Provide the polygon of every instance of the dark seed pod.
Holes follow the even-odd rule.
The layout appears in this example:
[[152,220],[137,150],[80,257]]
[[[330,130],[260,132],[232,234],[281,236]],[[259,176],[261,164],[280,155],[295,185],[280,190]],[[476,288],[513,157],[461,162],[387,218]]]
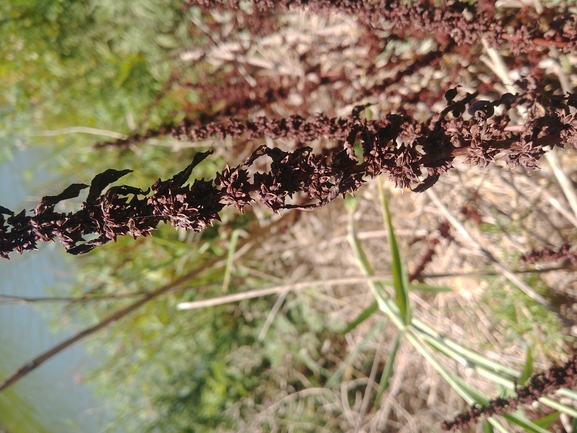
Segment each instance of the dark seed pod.
[[517,95],[514,95],[510,93],[504,93],[499,100],[495,101],[493,104],[494,106],[501,105],[501,104],[505,105],[506,110],[509,110],[513,104],[517,101]]
[[458,93],[458,87],[459,89],[460,85],[458,85],[454,88],[450,88],[452,89],[447,90],[444,96],[448,103],[451,103]]
[[452,108],[451,113],[452,113],[454,117],[458,117],[462,115],[466,108],[465,104],[460,102],[456,103],[451,106]]
[[486,119],[490,117],[494,114],[494,109],[492,103],[489,101],[484,100],[480,100],[475,102],[471,104],[467,112],[472,115],[476,118],[480,120]]

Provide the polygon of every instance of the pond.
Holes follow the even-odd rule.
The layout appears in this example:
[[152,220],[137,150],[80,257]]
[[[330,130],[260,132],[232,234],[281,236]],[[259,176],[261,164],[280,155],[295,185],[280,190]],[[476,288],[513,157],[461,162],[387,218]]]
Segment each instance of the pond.
[[[95,361],[90,359],[80,343],[54,357],[8,389],[0,393],[0,421],[10,433],[44,433],[101,432],[106,415],[105,405],[94,398],[91,388],[83,383],[82,376]],[[44,304],[7,304],[0,299],[0,375],[2,380],[23,364],[71,335],[69,331],[51,332],[60,319],[55,314],[60,309]],[[41,245],[40,250],[22,255],[12,254],[11,260],[0,260],[0,294],[35,298],[55,295],[53,291],[60,288],[61,294],[75,277],[73,259],[67,261],[59,244]],[[37,203],[38,198],[33,196],[34,188],[51,177],[50,173],[34,172],[34,182],[25,182],[24,169],[34,169],[36,160],[42,156],[38,150],[15,151],[13,160],[0,163],[0,205],[17,212],[24,208],[30,211]]]

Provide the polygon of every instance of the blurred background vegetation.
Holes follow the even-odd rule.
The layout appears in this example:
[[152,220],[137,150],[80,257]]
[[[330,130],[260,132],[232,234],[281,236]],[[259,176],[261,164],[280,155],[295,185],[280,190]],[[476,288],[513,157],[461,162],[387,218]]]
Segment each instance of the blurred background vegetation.
[[[467,406],[410,344],[396,345],[397,329],[379,313],[365,314],[375,299],[365,284],[334,281],[363,275],[347,240],[348,215],[342,200],[314,213],[289,212],[279,217],[257,206],[244,214],[226,208],[220,224],[197,235],[163,226],[149,238],[122,238],[83,257],[70,259],[70,266],[81,269],[69,295],[81,301],[53,307],[55,326],[82,329],[134,300],[198,268],[194,278],[90,338],[87,345],[105,361],[87,377],[114,406],[116,417],[109,430],[142,432],[283,431],[434,431],[441,422]],[[183,8],[179,0],[102,0],[5,0],[0,7],[0,135],[13,145],[1,151],[6,159],[17,145],[48,153],[44,166],[60,175],[38,195],[53,195],[72,182],[87,182],[106,168],[133,169],[126,183],[144,188],[181,170],[199,149],[214,148],[216,152],[193,175],[210,179],[227,164],[238,165],[258,143],[211,140],[201,143],[176,142],[168,136],[124,149],[93,149],[93,143],[188,119],[219,120],[230,104],[226,94],[249,85],[247,109],[233,111],[249,117],[348,113],[359,102],[374,102],[367,115],[375,117],[397,109],[405,102],[415,117],[426,118],[443,108],[443,92],[458,83],[469,89],[483,85],[489,94],[499,87],[480,44],[469,53],[446,52],[435,38],[405,41],[359,24],[352,17],[331,13],[316,15],[298,11],[280,14],[253,11],[223,12]],[[544,368],[570,353],[574,339],[552,314],[504,280],[456,231],[450,238],[438,235],[444,216],[428,195],[402,194],[387,184],[395,227],[407,269],[416,269],[429,246],[435,251],[419,281],[450,287],[451,292],[411,291],[414,315],[460,343],[517,369],[526,365],[529,348],[537,368]],[[534,176],[493,167],[482,169],[458,165],[434,190],[466,227],[510,269],[523,272],[516,258],[529,248],[575,240],[575,225],[550,209],[550,196],[568,207],[553,172],[546,168]],[[375,179],[358,193],[353,220],[375,274],[390,278],[392,265],[377,184]],[[570,318],[575,299],[569,265],[557,271],[518,274]],[[178,304],[274,286],[277,294],[186,311],[177,310]],[[507,391],[452,359],[448,366],[491,397]],[[262,82],[286,85],[286,97],[255,102]],[[561,55],[556,59],[572,85],[577,84],[575,55]],[[552,412],[536,406],[526,414],[534,420]],[[373,389],[368,385],[375,376],[391,383]],[[510,53],[501,53],[511,68],[520,68]],[[291,283],[312,281],[307,287],[291,291]],[[414,69],[406,68],[429,54],[429,61]],[[183,60],[192,50],[203,53],[192,61]],[[294,149],[300,143],[265,142]],[[568,152],[564,164],[573,167],[574,152]],[[81,204],[73,200],[60,205],[72,210]],[[546,427],[563,432],[561,420]],[[311,145],[317,149],[330,145],[321,139]],[[378,388],[385,397],[376,405]],[[88,297],[107,298],[88,303]],[[385,82],[387,94],[379,95]],[[505,12],[517,10],[505,4]]]

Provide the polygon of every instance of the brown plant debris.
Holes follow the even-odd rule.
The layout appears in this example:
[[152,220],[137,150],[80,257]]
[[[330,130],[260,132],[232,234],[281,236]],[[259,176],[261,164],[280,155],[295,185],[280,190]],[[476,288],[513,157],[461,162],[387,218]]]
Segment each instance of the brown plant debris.
[[534,264],[540,262],[554,262],[565,259],[568,259],[572,265],[577,265],[577,252],[573,251],[570,251],[571,245],[569,244],[563,244],[559,249],[545,248],[541,250],[534,250],[521,256],[519,260],[524,264]]
[[[312,12],[332,11],[355,15],[362,22],[377,28],[381,28],[401,37],[409,37],[418,38],[432,35],[440,42],[453,41],[458,44],[473,44],[483,38],[493,47],[505,45],[515,54],[531,51],[538,47],[556,47],[567,53],[577,49],[577,17],[561,10],[548,9],[542,14],[529,17],[523,22],[517,20],[501,22],[494,17],[495,7],[488,1],[481,1],[476,4],[458,1],[448,2],[441,7],[435,5],[433,1],[422,1],[408,6],[404,0],[383,0],[375,2],[350,0],[253,0],[245,3],[252,5],[254,9],[261,11],[272,9],[283,10],[307,7]],[[238,9],[242,2],[238,0],[184,0],[185,7],[197,6],[205,9],[228,10]]]

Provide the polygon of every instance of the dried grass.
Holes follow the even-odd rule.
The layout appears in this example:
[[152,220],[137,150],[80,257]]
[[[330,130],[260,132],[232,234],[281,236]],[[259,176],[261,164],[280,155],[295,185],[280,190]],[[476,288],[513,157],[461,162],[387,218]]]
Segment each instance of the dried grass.
[[[546,323],[533,322],[531,328],[516,326],[502,309],[501,299],[489,299],[488,291],[507,298],[516,311],[517,321],[532,322],[532,303],[502,277],[495,277],[490,264],[466,238],[452,229],[453,240],[441,238],[434,248],[435,253],[422,276],[424,282],[451,286],[453,293],[435,295],[413,292],[411,296],[415,316],[457,342],[479,351],[489,358],[517,367],[524,364],[527,344],[535,348],[536,367],[547,368],[552,360],[561,361],[573,347],[557,330],[553,318]],[[345,432],[431,432],[443,420],[464,409],[464,404],[455,392],[409,344],[403,344],[397,356],[392,381],[380,407],[367,405],[366,388],[369,381],[375,389],[371,366],[375,361],[384,367],[397,331],[393,324],[386,324],[382,332],[372,338],[353,362],[336,390],[312,387],[293,393],[279,394],[278,399],[262,410],[243,431],[306,430],[305,425],[280,426],[275,418],[276,411],[298,415],[314,400],[316,413],[331,420],[338,413],[338,430]],[[520,269],[516,257],[529,250],[569,242],[575,238],[575,222],[565,210],[570,208],[554,170],[542,163],[541,171],[534,173],[494,166],[487,168],[472,167],[456,161],[456,167],[435,186],[435,191],[452,215],[463,223],[468,233],[499,261],[514,272]],[[360,275],[346,240],[346,213],[341,200],[312,213],[298,212],[297,221],[283,233],[269,239],[250,259],[270,275],[271,283],[355,277]],[[384,182],[389,195],[396,230],[409,271],[415,267],[428,246],[425,238],[438,236],[438,227],[445,219],[427,195],[403,193],[383,179],[376,179],[358,191],[359,208],[355,216],[359,236],[377,275],[390,273],[390,257],[380,211],[376,182]],[[357,88],[377,83],[393,75],[395,71],[382,67],[366,78],[362,73],[363,52],[350,49],[333,58],[334,44],[353,46],[360,29],[350,18],[334,13],[323,20],[299,11],[289,15],[289,36],[300,38],[298,51],[305,52],[313,46],[326,47],[327,54],[319,58],[326,72],[343,68],[351,74]],[[312,312],[349,324],[375,299],[364,285],[333,286],[329,284],[289,294],[288,305],[275,312],[282,315],[290,306],[290,296],[309,304]],[[481,64],[468,64],[453,53],[442,58],[443,65],[459,64],[458,75],[450,77],[429,66],[422,67],[393,87],[399,95],[441,88],[444,83],[469,83],[473,87],[493,72]],[[532,284],[538,285],[544,296],[559,300],[554,308],[575,320],[577,286],[571,268],[547,272],[538,267]],[[346,336],[346,348],[331,361],[339,366],[381,318],[378,313]],[[326,92],[319,89],[306,98],[311,112],[346,114],[353,106],[333,106]],[[283,62],[294,71],[300,68],[287,45],[268,45],[259,52],[270,62]],[[501,392],[485,378],[453,362],[451,368],[482,392],[495,396]],[[396,110],[403,98],[387,98],[384,94],[371,109],[375,116]],[[568,150],[559,155],[567,178],[575,180],[575,152]],[[414,106],[415,116],[429,117],[441,108],[417,102]],[[298,106],[277,103],[269,107],[271,112],[286,116],[294,113]],[[340,32],[322,39],[313,36],[337,25]],[[416,47],[400,45],[401,56],[413,57]],[[569,55],[570,64],[577,65],[577,57]],[[465,216],[461,209],[465,206],[473,212]],[[567,79],[574,84],[577,76],[572,73]],[[299,374],[289,369],[279,375]],[[427,277],[434,274],[448,274],[443,277]],[[315,79],[310,73],[301,80]],[[291,143],[274,142],[281,147]],[[288,101],[299,101],[297,95]]]

